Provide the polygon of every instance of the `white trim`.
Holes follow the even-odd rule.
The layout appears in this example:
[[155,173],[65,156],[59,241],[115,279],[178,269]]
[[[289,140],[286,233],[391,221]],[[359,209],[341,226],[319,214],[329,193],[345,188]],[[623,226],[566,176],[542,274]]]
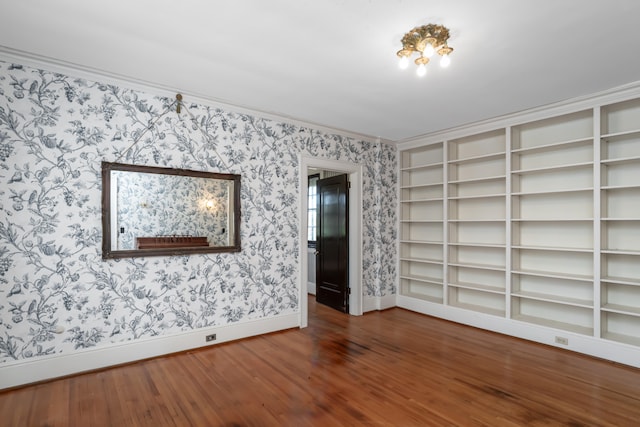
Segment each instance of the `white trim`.
[[[78,351],[67,355],[56,355],[48,357],[42,357],[32,361],[27,359],[14,364],[4,366],[0,368],[0,389],[18,386],[59,377],[160,356],[164,356],[173,353],[207,346],[296,327],[298,326],[298,313],[285,315],[266,319],[258,319],[246,322],[218,327],[205,328],[195,331],[172,335],[141,339],[131,342],[118,343],[102,347]],[[205,336],[216,333],[217,339],[210,343],[205,343]]]
[[299,205],[300,225],[300,244],[299,257],[301,261],[300,276],[298,281],[300,285],[300,327],[306,327],[308,323],[307,279],[308,275],[307,226],[308,191],[307,186],[307,177],[309,168],[323,169],[347,173],[351,184],[349,192],[349,280],[351,291],[349,302],[350,315],[359,315],[363,314],[362,287],[362,229],[361,225],[363,220],[362,195],[362,186],[363,168],[360,164],[310,157],[300,154],[300,201]]
[[510,126],[585,109],[592,108],[595,100],[599,105],[640,97],[640,81],[633,82],[613,88],[595,93],[500,116],[489,119],[395,141],[294,118],[281,113],[257,110],[247,106],[239,105],[227,100],[204,96],[148,81],[77,64],[59,59],[15,49],[0,45],[0,60],[17,63],[39,69],[43,69],[89,80],[113,84],[121,87],[145,92],[149,94],[173,99],[177,93],[181,93],[186,101],[206,106],[223,108],[227,110],[248,114],[277,121],[285,121],[294,125],[310,127],[325,132],[338,134],[370,142],[380,142],[397,146],[403,150],[423,145],[428,141],[438,142],[444,139],[453,139],[487,131],[497,128]]
[[185,102],[191,102],[201,105],[237,112],[275,121],[284,121],[302,127],[309,127],[324,132],[341,135],[370,142],[382,142],[393,145],[393,141],[386,140],[376,137],[303,120],[280,113],[254,109],[248,106],[236,104],[230,101],[201,95],[183,90],[179,88],[166,86],[148,81],[77,64],[41,55],[34,54],[0,45],[0,60],[12,62],[31,67],[51,71],[70,76],[103,83],[112,84],[120,87],[143,92],[153,95],[173,99],[177,93],[182,94]]
[[389,294],[378,298],[379,300],[379,306],[378,310],[384,310],[396,307],[396,294]]
[[363,312],[367,312],[379,310],[379,299],[378,297],[370,296],[364,296],[363,301]]
[[640,97],[640,80],[628,84],[592,94],[534,108],[456,127],[414,137],[399,141],[395,143],[399,151],[410,149],[433,143],[460,138],[507,127],[572,113],[593,108],[597,106],[624,101]]
[[601,162],[602,154],[602,146],[600,137],[602,134],[602,116],[601,106],[593,107],[593,212],[593,287],[593,327],[594,337],[601,339],[603,334],[602,323],[602,311],[596,308],[602,307],[603,292],[602,281],[602,248],[603,244],[602,237],[602,233],[604,225],[602,221],[602,210],[601,205],[603,196],[601,191],[602,181],[601,173],[607,174],[602,169],[603,167]]
[[396,306],[396,294],[391,294],[379,297],[364,296],[363,303],[363,312],[376,311],[385,310]]
[[315,282],[313,282],[307,281],[308,291],[307,291],[309,295],[316,295],[316,286]]
[[[398,295],[396,301],[398,307],[450,321],[544,344],[632,366],[640,368],[640,348],[633,346],[556,329],[485,314],[450,306],[446,306],[405,296]],[[568,345],[556,344],[555,339],[558,335],[568,339]]]
[[[307,261],[307,265],[309,269],[315,271],[315,260],[314,256],[316,248],[307,248],[307,254],[308,258]],[[308,271],[307,278],[307,293],[311,295],[316,295],[316,288],[315,277],[309,277],[310,271]]]

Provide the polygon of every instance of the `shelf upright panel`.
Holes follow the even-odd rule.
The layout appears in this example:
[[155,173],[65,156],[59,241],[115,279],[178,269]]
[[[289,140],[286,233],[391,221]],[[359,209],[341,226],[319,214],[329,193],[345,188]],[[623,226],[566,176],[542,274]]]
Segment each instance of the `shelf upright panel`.
[[512,312],[511,302],[512,284],[511,274],[512,268],[512,216],[512,177],[511,172],[513,168],[512,163],[512,147],[513,131],[510,125],[505,130],[505,150],[506,154],[505,159],[505,317],[510,320]]
[[594,327],[593,332],[595,338],[601,338],[602,334],[602,316],[600,312],[601,302],[601,268],[602,258],[600,254],[601,250],[602,237],[601,214],[601,188],[602,184],[601,177],[602,167],[601,165],[602,153],[601,145],[602,125],[601,107],[593,107],[593,113],[594,117],[593,122],[594,129],[593,134],[593,186],[594,190],[593,197],[593,259],[594,278],[593,287],[593,299],[594,303],[593,318]]
[[443,208],[443,261],[443,305],[448,306],[449,304],[449,283],[450,281],[448,265],[450,261],[449,258],[449,254],[450,232],[448,223],[449,213],[449,205],[448,201],[449,195],[449,186],[448,182],[449,174],[449,162],[450,154],[449,141],[445,140],[443,143],[443,154],[442,158],[443,162]]

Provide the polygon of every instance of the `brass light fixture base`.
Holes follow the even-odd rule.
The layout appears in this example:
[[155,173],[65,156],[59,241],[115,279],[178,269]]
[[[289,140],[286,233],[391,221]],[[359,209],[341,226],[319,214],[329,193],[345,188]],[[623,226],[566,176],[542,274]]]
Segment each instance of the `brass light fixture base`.
[[449,62],[449,55],[455,50],[447,45],[450,34],[449,29],[441,25],[433,24],[428,24],[423,26],[415,27],[405,34],[401,40],[402,44],[402,49],[397,52],[397,56],[402,60],[406,61],[413,53],[418,53],[418,58],[414,61],[416,65],[422,68],[429,62],[429,56],[435,52],[442,57],[441,65],[446,66]]

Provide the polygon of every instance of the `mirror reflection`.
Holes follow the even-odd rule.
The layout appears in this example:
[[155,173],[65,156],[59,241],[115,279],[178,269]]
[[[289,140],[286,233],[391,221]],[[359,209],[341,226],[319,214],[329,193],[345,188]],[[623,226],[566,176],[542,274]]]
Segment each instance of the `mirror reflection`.
[[128,165],[103,162],[103,258],[209,252],[240,251],[238,226],[239,218],[239,175]]

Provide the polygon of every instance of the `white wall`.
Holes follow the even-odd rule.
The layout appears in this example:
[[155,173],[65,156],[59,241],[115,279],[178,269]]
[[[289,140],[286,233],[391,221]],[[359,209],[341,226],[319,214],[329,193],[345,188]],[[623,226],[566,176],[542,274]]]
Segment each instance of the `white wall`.
[[312,295],[316,295],[316,263],[315,248],[307,248],[308,260],[308,270],[307,279],[308,293]]

